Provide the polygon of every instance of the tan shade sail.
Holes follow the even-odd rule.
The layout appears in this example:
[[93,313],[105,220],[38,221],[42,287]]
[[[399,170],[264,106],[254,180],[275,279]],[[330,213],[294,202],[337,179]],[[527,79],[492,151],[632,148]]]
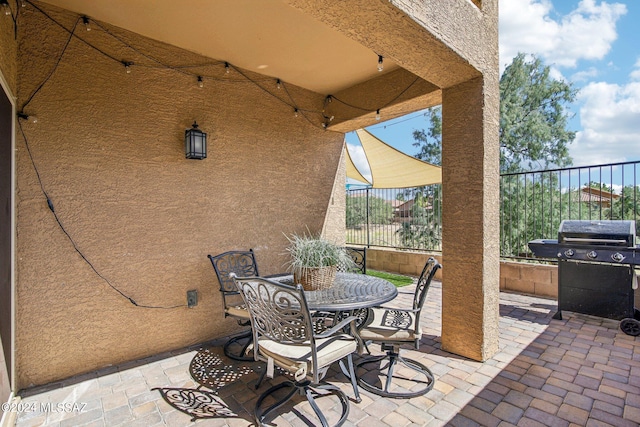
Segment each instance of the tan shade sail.
[[[364,150],[371,172],[373,188],[400,188],[415,187],[439,183],[442,181],[441,168],[403,153],[386,144],[364,129],[358,129],[356,133]],[[360,181],[367,182],[353,164],[349,156],[347,162],[347,177]],[[349,162],[358,175],[356,176],[349,173]]]

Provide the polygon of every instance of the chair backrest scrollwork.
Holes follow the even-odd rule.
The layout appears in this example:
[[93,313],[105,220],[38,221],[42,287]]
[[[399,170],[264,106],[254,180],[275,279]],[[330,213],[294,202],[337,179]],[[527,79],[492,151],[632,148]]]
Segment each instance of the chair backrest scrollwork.
[[236,283],[242,293],[247,309],[251,313],[254,338],[264,337],[279,343],[291,345],[310,345],[313,341],[313,328],[302,285],[293,286],[280,283],[266,279],[254,277],[247,277],[243,278],[237,277]]
[[258,268],[253,250],[251,249],[247,251],[228,251],[215,256],[208,255],[214,269],[220,285],[220,291],[224,294],[238,294],[238,291],[233,281],[229,276],[230,273],[233,273],[240,277],[259,276]]
[[433,279],[439,268],[443,267],[434,257],[430,257],[427,261],[418,280],[415,291],[413,301],[413,309],[418,311],[418,318],[427,296],[428,290]]
[[355,273],[366,274],[366,248],[345,247],[344,249],[350,257],[353,262],[348,265],[338,265],[338,271],[345,272]]

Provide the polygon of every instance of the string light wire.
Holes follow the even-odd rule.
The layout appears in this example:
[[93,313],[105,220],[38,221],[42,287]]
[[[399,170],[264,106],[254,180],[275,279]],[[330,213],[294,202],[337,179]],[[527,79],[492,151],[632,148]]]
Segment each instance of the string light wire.
[[47,204],[55,219],[59,227],[73,246],[74,250],[99,278],[103,280],[106,284],[136,307],[155,309],[172,309],[182,307],[187,307],[187,304],[184,304],[172,306],[161,306],[141,304],[137,302],[131,297],[127,295],[111,283],[111,281],[101,273],[97,269],[91,261],[82,252],[73,238],[62,223],[55,209],[52,201],[45,189],[39,172],[35,162],[26,136],[23,129],[21,120],[18,120],[18,126],[24,141],[29,158],[35,172],[41,190],[46,199]]
[[[270,91],[258,82],[274,81],[270,78],[260,79],[252,79],[240,69],[224,61],[209,63],[205,65],[194,65],[174,66],[166,64],[132,46],[96,21],[90,21],[94,25],[119,42],[141,56],[156,64],[156,67],[143,64],[134,65],[149,68],[167,68],[188,76],[204,78],[206,76],[184,70],[191,68],[223,64],[227,75],[231,68],[248,82],[252,83],[264,92],[292,109],[303,116],[311,125],[318,126],[308,117],[307,113],[321,114],[325,121],[319,126],[326,130],[329,123],[336,117],[325,115],[325,109],[319,111],[300,109],[283,81],[276,79],[276,85],[279,83],[289,99],[291,104]],[[20,119],[28,119],[27,115],[21,112],[18,116],[18,125],[26,147],[29,158],[37,177],[40,188],[58,225],[84,262],[110,287],[136,307],[159,309],[172,309],[188,306],[184,304],[170,306],[161,306],[140,304],[113,285],[109,279],[102,274],[98,270],[80,249],[73,238],[63,225],[44,186],[32,153]],[[135,64],[130,61],[126,61],[117,58],[77,35],[76,30],[80,22],[86,24],[88,20],[86,16],[78,16],[72,28],[68,29],[31,1],[26,0],[26,2],[62,29],[69,35],[54,65],[49,73],[22,106],[21,111],[25,109],[51,78],[57,69],[72,40],[76,39],[113,61],[130,66]],[[329,94],[325,99],[324,108],[333,98],[349,107],[369,112],[372,110],[352,105]],[[405,93],[419,79],[417,78],[412,83],[392,100],[385,104],[382,108],[386,107]],[[11,13],[17,35],[17,10],[15,16]],[[229,80],[226,75],[224,80]]]
[[[289,93],[288,97],[291,101],[291,105],[261,85],[260,82],[271,82],[280,80],[281,87],[285,88],[285,82],[279,79],[271,78],[258,79],[252,78],[238,68],[225,61],[218,61],[197,65],[192,64],[178,66],[165,63],[131,45],[121,37],[110,31],[107,27],[92,19],[91,23],[126,47],[136,53],[154,63],[154,65],[139,63],[134,64],[130,62],[117,58],[77,35],[75,31],[78,21],[76,21],[73,31],[68,29],[57,21],[38,6],[27,0],[27,3],[31,5],[46,17],[64,30],[70,33],[70,37],[75,37],[88,46],[94,49],[113,61],[121,63],[125,62],[129,62],[130,66],[150,68],[167,68],[196,79],[200,75],[204,79],[212,79],[224,81],[229,81],[229,71],[232,69],[238,73],[243,79],[233,79],[234,83],[239,82],[243,82],[251,83],[259,87],[263,91],[286,105],[291,109],[298,109],[311,125],[318,127],[318,124],[312,121],[304,112],[321,115],[324,121],[321,125],[322,129],[327,129],[326,122],[331,117],[325,116],[324,111],[319,111],[307,109],[305,110],[299,108]],[[412,83],[391,100],[383,105],[376,108],[367,108],[354,105],[334,96],[333,98],[348,107],[369,113],[386,107],[398,99],[419,80],[418,76]],[[201,67],[224,64],[226,74],[222,77],[187,71],[186,70],[191,68]],[[353,118],[352,117],[338,117],[336,118],[348,120]],[[81,20],[83,16],[77,17]]]

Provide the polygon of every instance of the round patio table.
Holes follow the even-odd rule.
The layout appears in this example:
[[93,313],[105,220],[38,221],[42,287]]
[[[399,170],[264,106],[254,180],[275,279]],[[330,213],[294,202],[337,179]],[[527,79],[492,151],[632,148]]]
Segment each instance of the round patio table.
[[[308,308],[313,311],[343,312],[368,308],[384,304],[397,296],[397,288],[389,281],[376,277],[361,274],[337,272],[333,286],[327,289],[312,291],[305,291]],[[293,275],[289,275],[270,279],[287,284],[293,285]]]

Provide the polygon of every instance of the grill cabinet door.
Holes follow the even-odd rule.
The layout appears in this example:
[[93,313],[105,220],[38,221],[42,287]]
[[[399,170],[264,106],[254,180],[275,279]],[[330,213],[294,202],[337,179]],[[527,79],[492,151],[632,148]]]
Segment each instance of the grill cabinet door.
[[634,293],[632,288],[634,271],[630,265],[619,265],[559,260],[558,265],[558,310],[564,310],[617,320],[634,316]]

